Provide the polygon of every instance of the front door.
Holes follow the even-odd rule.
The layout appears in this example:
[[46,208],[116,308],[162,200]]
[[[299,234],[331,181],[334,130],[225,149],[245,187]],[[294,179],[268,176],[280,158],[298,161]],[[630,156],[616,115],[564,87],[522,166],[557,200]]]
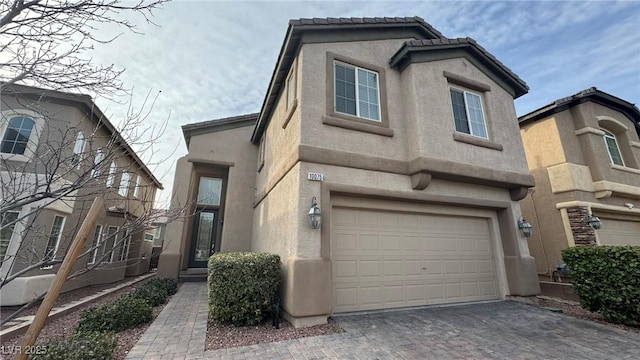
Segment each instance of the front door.
[[189,258],[189,268],[206,268],[208,259],[214,252],[215,246],[216,230],[217,232],[216,226],[218,215],[218,210],[205,209],[199,211],[195,216],[193,224],[193,233]]

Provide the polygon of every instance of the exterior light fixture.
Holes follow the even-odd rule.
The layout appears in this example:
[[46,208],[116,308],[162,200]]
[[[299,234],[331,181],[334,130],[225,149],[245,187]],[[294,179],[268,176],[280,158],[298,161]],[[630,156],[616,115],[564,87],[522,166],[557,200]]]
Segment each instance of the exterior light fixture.
[[521,216],[517,222],[518,228],[522,234],[527,239],[531,237],[532,233],[532,225],[528,222]]
[[322,221],[322,217],[321,210],[319,207],[315,195],[312,199],[312,204],[310,209],[308,213],[308,218],[307,218],[309,226],[313,229],[319,229],[321,225]]
[[602,226],[600,218],[596,216],[592,215],[587,215],[585,218],[585,222],[592,228],[595,230],[599,230],[601,227]]

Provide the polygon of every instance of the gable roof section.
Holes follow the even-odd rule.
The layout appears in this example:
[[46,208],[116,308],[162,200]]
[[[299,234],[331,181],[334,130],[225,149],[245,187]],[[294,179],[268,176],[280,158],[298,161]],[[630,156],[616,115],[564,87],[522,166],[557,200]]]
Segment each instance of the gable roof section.
[[115,127],[93,101],[89,95],[70,93],[17,84],[10,84],[2,82],[0,85],[2,95],[7,96],[23,96],[35,100],[43,98],[53,99],[67,103],[84,111],[90,119],[102,124],[110,134],[114,135],[118,145],[124,149],[125,154],[129,155],[140,167],[159,189],[164,189],[162,183],[158,180],[121,135]]
[[399,39],[403,38],[430,39],[445,38],[442,34],[419,17],[391,17],[353,18],[318,18],[290,20],[283,44],[281,48],[257,122],[252,135],[251,141],[255,144],[259,142],[263,132],[272,113],[288,72],[299,49],[304,43],[339,42],[361,40]]
[[451,39],[445,38],[412,40],[407,42],[394,54],[390,60],[391,67],[396,67],[401,71],[411,63],[416,62],[433,61],[468,55],[477,62],[476,65],[495,81],[508,91],[509,91],[514,98],[520,97],[528,92],[529,88],[526,83],[501,62],[475,41],[474,39],[468,37]]
[[579,104],[591,101],[618,111],[622,113],[630,119],[633,123],[638,136],[640,136],[640,111],[637,106],[620,98],[599,90],[595,86],[591,88],[581,91],[571,96],[559,99],[547,105],[519,117],[518,119],[520,126],[545,118],[568,109]]
[[216,132],[227,130],[235,128],[253,125],[255,124],[259,114],[257,113],[248,114],[231,117],[210,120],[196,123],[188,124],[182,126],[183,135],[187,146],[188,147],[192,136]]

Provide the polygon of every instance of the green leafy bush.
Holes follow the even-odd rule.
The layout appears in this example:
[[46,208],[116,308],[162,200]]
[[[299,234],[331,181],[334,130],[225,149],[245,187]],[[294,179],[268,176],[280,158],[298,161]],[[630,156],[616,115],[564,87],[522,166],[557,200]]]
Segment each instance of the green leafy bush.
[[563,250],[562,257],[569,267],[570,273],[575,291],[580,297],[582,307],[588,310],[601,313],[606,320],[615,323],[619,323],[631,326],[640,327],[640,246],[598,246],[596,247],[574,247]]
[[173,295],[177,290],[177,280],[164,278],[155,278],[146,282],[130,294],[132,296],[144,299],[153,307],[165,304],[169,296]]
[[68,337],[54,339],[42,344],[38,344],[34,347],[31,359],[36,360],[84,360],[88,359],[105,360],[114,358],[117,345],[117,340],[113,333],[107,332],[81,332],[75,333]]
[[278,255],[262,253],[219,253],[210,257],[208,264],[209,318],[223,322],[229,322],[238,326],[259,324],[269,312],[271,303],[277,295],[278,287],[281,281],[280,268],[280,259]]
[[177,291],[178,279],[162,278],[153,278],[145,283],[145,285],[152,286],[156,287],[156,288],[164,290],[168,296],[174,295]]
[[138,297],[127,295],[113,302],[97,307],[93,307],[86,310],[81,314],[81,319],[76,328],[76,332],[90,332],[95,331],[104,332],[111,331],[118,332],[137,325],[150,322],[152,319],[152,308],[146,300]]

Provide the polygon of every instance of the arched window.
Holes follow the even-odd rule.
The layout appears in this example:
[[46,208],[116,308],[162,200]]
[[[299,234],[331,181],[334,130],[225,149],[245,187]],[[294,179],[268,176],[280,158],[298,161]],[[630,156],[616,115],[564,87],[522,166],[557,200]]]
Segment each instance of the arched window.
[[616,165],[624,166],[624,162],[619,148],[618,143],[614,134],[604,129],[600,129],[604,132],[604,140],[607,150],[610,162]]
[[95,177],[102,173],[102,169],[103,165],[102,163],[104,159],[104,154],[101,149],[97,149],[95,157],[94,160],[94,164],[93,168],[91,172],[91,177]]
[[35,121],[29,117],[18,116],[10,119],[0,146],[0,152],[10,154],[24,155],[26,150],[33,130],[35,125]]
[[106,182],[106,186],[108,187],[112,187],[114,183],[115,179],[116,167],[116,163],[114,162],[112,162],[110,166],[109,173]]
[[73,151],[73,154],[71,160],[72,166],[78,165],[80,162],[82,158],[82,153],[84,149],[85,141],[84,135],[82,132],[78,132],[76,140]]

